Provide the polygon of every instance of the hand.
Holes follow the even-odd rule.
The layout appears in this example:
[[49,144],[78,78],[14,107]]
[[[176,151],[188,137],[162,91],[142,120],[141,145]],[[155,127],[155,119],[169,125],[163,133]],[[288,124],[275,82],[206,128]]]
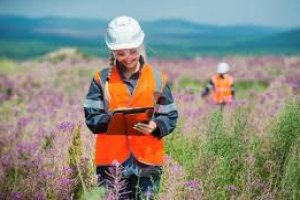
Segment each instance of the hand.
[[201,93],[201,97],[205,99],[208,95],[207,93],[203,92]]
[[152,119],[149,123],[139,123],[135,124],[133,128],[138,131],[146,135],[150,135],[157,127],[156,121],[155,123]]

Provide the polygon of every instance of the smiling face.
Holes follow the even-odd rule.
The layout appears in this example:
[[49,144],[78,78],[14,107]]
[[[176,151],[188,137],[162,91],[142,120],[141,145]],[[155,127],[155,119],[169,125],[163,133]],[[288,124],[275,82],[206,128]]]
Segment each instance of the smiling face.
[[133,49],[129,49],[117,50],[113,51],[115,57],[118,61],[119,62],[126,67],[127,70],[132,70],[136,68],[139,61],[139,58],[141,54],[139,48],[135,48]]

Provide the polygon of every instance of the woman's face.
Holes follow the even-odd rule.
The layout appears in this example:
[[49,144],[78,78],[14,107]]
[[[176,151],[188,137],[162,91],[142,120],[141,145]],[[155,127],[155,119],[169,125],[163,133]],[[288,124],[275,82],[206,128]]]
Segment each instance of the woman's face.
[[132,69],[136,67],[139,60],[140,54],[140,52],[138,48],[135,48],[133,49],[115,50],[114,53],[115,58],[128,69]]

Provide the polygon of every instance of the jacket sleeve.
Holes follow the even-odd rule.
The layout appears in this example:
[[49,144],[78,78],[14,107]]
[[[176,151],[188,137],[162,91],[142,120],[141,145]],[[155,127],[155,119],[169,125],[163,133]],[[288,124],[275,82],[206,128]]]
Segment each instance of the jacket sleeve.
[[231,87],[231,92],[233,99],[235,96],[235,91],[234,84],[232,84]]
[[107,131],[108,124],[111,117],[111,115],[105,111],[103,95],[103,92],[101,86],[96,82],[95,77],[92,81],[87,94],[84,102],[85,120],[87,126],[94,134],[98,133],[102,133]]
[[211,79],[207,84],[204,90],[202,91],[201,96],[204,97],[208,95],[210,91],[214,86],[213,82]]
[[159,98],[157,102],[156,109],[154,116],[154,121],[155,121],[157,125],[157,129],[154,130],[152,134],[157,138],[161,138],[167,135],[172,132],[175,128],[177,123],[178,113],[176,106],[176,104],[173,99],[169,83],[168,82],[163,90],[162,94]]

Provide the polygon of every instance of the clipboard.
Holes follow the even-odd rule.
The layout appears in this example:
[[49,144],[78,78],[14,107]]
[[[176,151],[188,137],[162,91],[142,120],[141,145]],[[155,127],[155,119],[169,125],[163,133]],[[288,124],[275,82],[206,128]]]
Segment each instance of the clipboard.
[[140,107],[136,108],[123,108],[113,111],[113,115],[108,125],[107,134],[114,135],[145,135],[133,129],[134,125],[140,122],[145,123],[149,123],[150,121],[153,117],[154,111],[154,107]]

